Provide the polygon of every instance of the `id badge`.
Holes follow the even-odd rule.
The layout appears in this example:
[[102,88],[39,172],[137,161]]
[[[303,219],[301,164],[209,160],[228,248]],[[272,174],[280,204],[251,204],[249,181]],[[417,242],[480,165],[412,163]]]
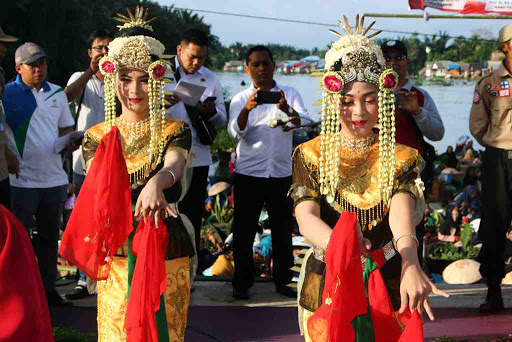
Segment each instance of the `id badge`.
[[508,151],[508,159],[512,159],[512,150],[508,150],[507,153]]

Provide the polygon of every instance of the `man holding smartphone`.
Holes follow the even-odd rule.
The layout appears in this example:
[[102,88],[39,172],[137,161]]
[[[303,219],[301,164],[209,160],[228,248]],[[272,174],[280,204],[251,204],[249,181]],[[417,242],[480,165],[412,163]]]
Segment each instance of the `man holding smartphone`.
[[[397,107],[398,107],[396,120],[396,142],[415,148],[422,154],[424,147],[422,141],[424,137],[432,141],[439,141],[443,138],[445,130],[443,123],[436,106],[431,96],[423,89],[413,85],[411,81],[407,79],[409,65],[407,48],[404,43],[398,40],[390,40],[381,45],[381,46],[387,66],[393,68],[399,77],[397,89]],[[402,119],[405,115],[415,120]],[[421,136],[415,135],[418,128]]]
[[287,286],[293,275],[289,268],[293,266],[292,244],[291,237],[293,203],[287,194],[291,185],[293,140],[293,130],[285,131],[268,123],[272,121],[292,126],[301,124],[301,117],[308,116],[301,97],[294,88],[277,84],[273,77],[275,66],[271,52],[267,47],[259,45],[249,49],[246,55],[245,71],[251,77],[252,83],[250,87],[234,96],[230,106],[230,121],[228,125],[229,134],[239,140],[236,152],[238,158],[235,165],[234,186],[234,202],[236,207],[233,228],[233,240],[235,271],[233,279],[233,296],[237,299],[249,299],[249,288],[253,285],[254,267],[252,247],[261,211],[265,207],[269,216],[272,235],[273,277],[277,293],[296,298],[296,292]]
[[177,48],[177,56],[171,63],[175,74],[167,74],[166,77],[172,78],[173,82],[169,84],[167,89],[172,91],[180,80],[206,87],[200,101],[196,107],[189,106],[182,102],[176,96],[166,97],[171,105],[166,116],[186,122],[190,127],[192,135],[192,146],[188,156],[192,163],[188,165],[193,171],[190,186],[185,197],[179,204],[179,210],[189,218],[194,227],[196,251],[199,246],[202,215],[204,208],[204,202],[207,196],[208,175],[209,165],[213,164],[208,144],[198,133],[197,127],[194,123],[197,116],[203,117],[204,121],[218,128],[223,126],[226,121],[226,110],[221,86],[215,74],[208,69],[204,65],[208,55],[208,37],[205,32],[195,29],[190,29],[183,33],[181,41]]
[[[99,60],[108,53],[108,45],[113,39],[111,33],[101,29],[97,29],[91,33],[88,39],[88,54],[90,61],[87,69],[84,71],[75,72],[70,78],[64,91],[69,103],[74,102],[76,105],[76,126],[77,130],[84,131],[104,121],[105,116],[104,109],[104,78],[99,69]],[[85,179],[85,166],[82,162],[82,151],[81,146],[82,138],[73,142],[79,149],[73,152],[73,183],[77,197]],[[76,287],[65,295],[66,298],[72,300],[83,298],[90,295],[87,288],[86,276],[83,271],[79,270],[79,279]]]
[[[443,123],[436,106],[430,95],[423,89],[413,85],[411,81],[407,79],[409,62],[407,48],[404,43],[398,40],[390,40],[381,45],[381,46],[387,66],[392,67],[399,77],[397,89],[396,93],[397,107],[395,114],[396,142],[413,148],[417,149],[427,163],[421,175],[421,177],[425,185],[425,195],[431,192],[434,176],[434,163],[436,156],[434,147],[426,142],[424,138],[434,141],[439,141],[443,138],[445,130]],[[420,242],[418,253],[420,263],[424,262],[422,253],[423,245],[424,227],[422,221],[416,228],[417,237]]]

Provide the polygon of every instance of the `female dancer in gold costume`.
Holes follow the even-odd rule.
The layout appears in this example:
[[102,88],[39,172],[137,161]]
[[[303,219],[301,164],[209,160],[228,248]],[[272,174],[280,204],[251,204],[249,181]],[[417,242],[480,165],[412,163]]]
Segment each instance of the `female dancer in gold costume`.
[[[91,278],[100,280],[98,284],[98,336],[100,342],[123,341],[184,341],[190,291],[189,258],[193,253],[193,247],[181,219],[168,203],[177,203],[184,190],[180,181],[191,144],[190,128],[183,122],[165,118],[164,97],[164,75],[168,72],[165,63],[160,60],[165,48],[156,38],[147,18],[148,11],[138,7],[134,13],[129,11],[129,16],[118,14],[117,20],[122,22],[118,36],[109,45],[109,53],[100,62],[100,69],[105,76],[105,93],[106,121],[87,130],[83,142],[83,155],[87,169],[87,176],[61,245],[61,254],[84,270]],[[142,222],[135,227],[137,221]]]
[[[391,322],[383,336],[394,334],[397,338],[384,339],[388,341],[398,340],[403,328],[400,314],[405,312],[424,311],[433,319],[432,311],[428,303],[428,296],[431,292],[447,295],[435,287],[421,269],[416,252],[418,243],[415,233],[415,219],[422,219],[424,202],[419,175],[424,162],[416,150],[395,143],[394,110],[394,93],[398,78],[392,69],[386,69],[384,57],[380,48],[365,35],[373,24],[364,30],[364,16],[360,23],[357,17],[354,30],[347,22],[341,24],[346,36],[333,31],[339,38],[326,54],[326,72],[323,78],[322,132],[320,136],[299,146],[294,153],[292,197],[295,204],[295,212],[301,233],[314,245],[303,264],[299,289],[299,323],[307,341],[341,341],[340,336],[353,335],[356,341],[375,341],[382,337],[382,322]],[[357,232],[350,236],[364,242],[362,267],[360,261],[349,268],[350,256],[344,252],[353,247],[339,234],[349,234],[353,226]],[[370,276],[374,270],[379,270],[383,281],[379,282]],[[357,302],[362,311],[358,313],[348,312]],[[336,303],[346,288],[353,289]],[[352,273],[358,267],[364,278],[357,273],[345,274],[350,269]],[[383,305],[385,309],[373,307],[376,300]],[[375,291],[373,285],[378,283],[383,291]],[[357,260],[361,253],[357,245]],[[342,258],[343,266],[336,266]],[[367,292],[356,292],[356,288]]]

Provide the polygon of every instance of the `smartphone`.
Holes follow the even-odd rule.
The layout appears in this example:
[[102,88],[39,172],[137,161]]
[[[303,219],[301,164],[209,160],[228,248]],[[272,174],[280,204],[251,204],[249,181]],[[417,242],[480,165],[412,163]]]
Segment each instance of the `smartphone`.
[[282,96],[280,92],[262,91],[258,91],[256,98],[256,101],[260,104],[277,104],[280,100]]
[[402,105],[404,103],[405,95],[402,93],[399,93],[395,94],[395,104],[398,105]]
[[72,143],[78,146],[80,146],[82,144],[83,140],[83,136],[77,139],[72,141]]
[[211,96],[207,98],[203,101],[203,103],[210,102],[215,102],[217,98],[218,97],[212,96]]

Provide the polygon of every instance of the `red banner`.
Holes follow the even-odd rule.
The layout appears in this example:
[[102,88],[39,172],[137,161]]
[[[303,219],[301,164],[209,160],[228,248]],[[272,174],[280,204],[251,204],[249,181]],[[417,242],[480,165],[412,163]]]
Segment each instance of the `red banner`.
[[427,7],[433,8],[444,11],[457,12],[463,14],[503,14],[512,15],[512,0],[409,0],[409,5],[411,9],[424,9]]

